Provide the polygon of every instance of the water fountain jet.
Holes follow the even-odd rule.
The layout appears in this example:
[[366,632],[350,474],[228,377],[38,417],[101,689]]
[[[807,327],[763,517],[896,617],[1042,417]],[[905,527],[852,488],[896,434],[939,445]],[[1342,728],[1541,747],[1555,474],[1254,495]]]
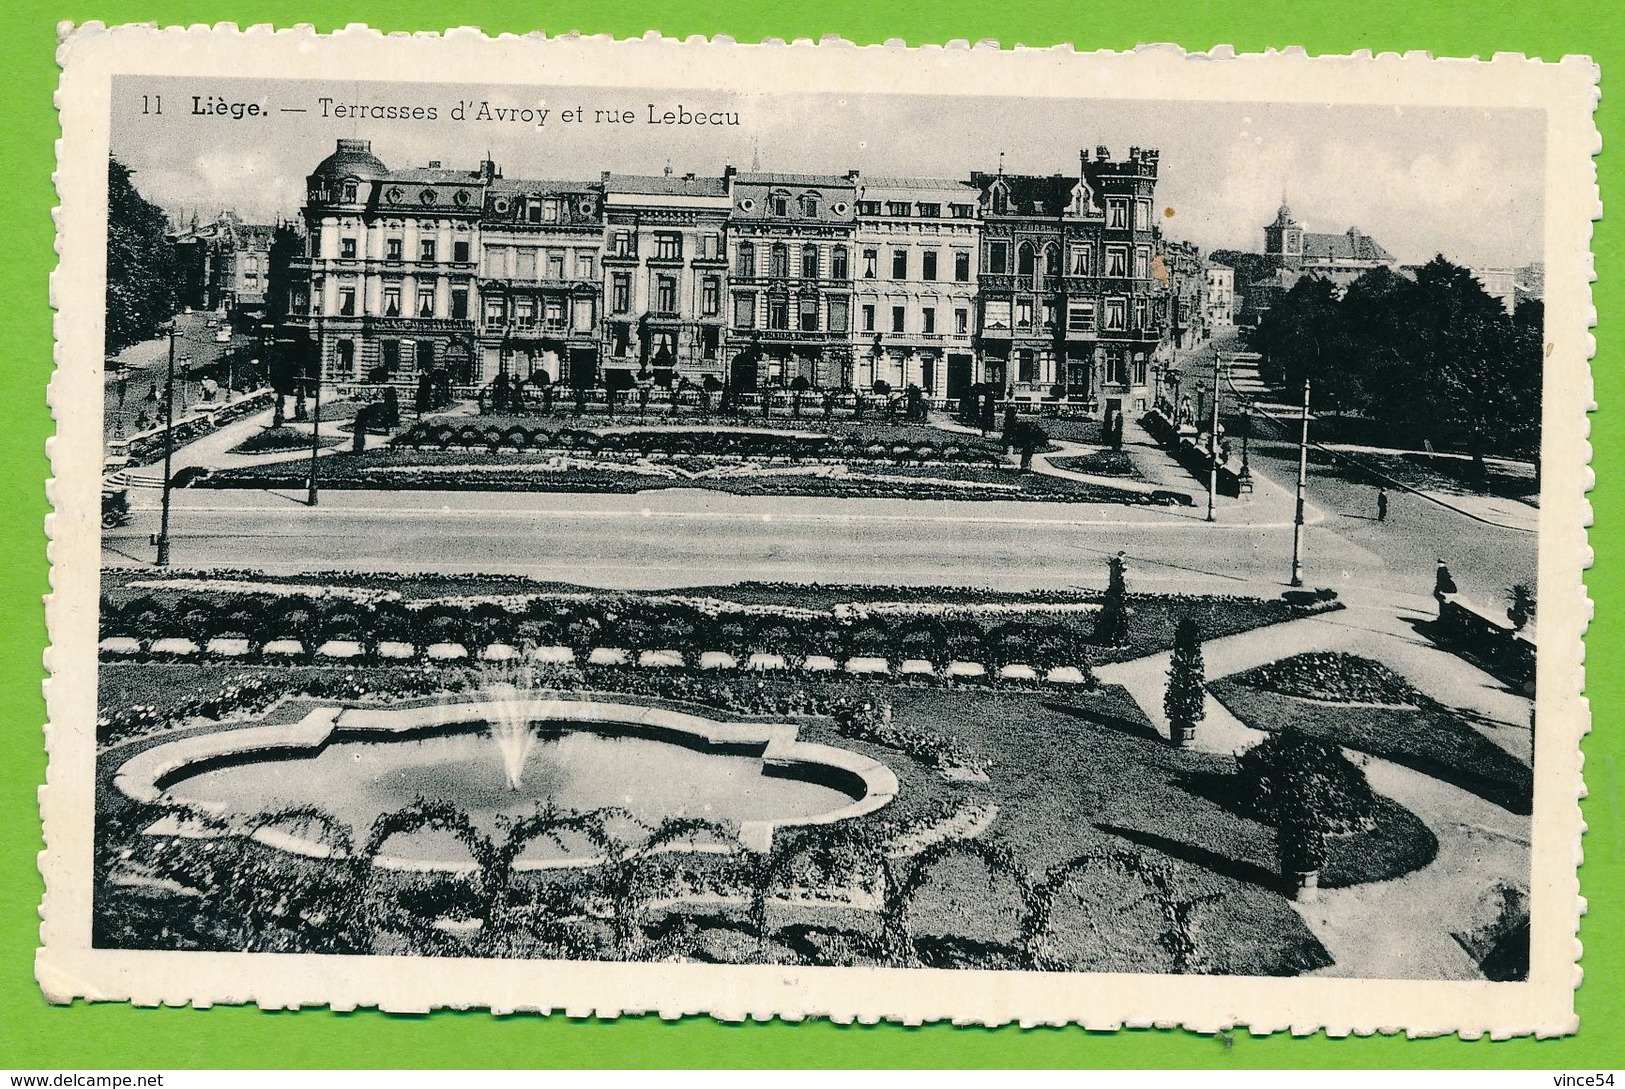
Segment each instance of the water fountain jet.
[[510,788],[515,791],[520,790],[524,767],[536,743],[536,736],[530,727],[533,708],[529,678],[521,674],[509,673],[483,682],[482,689],[493,709],[489,725],[492,738],[496,743]]

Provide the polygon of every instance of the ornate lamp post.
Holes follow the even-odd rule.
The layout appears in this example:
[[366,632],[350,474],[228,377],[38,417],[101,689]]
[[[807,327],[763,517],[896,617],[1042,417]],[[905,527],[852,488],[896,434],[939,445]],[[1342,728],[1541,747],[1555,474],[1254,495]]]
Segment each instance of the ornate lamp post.
[[118,401],[118,407],[115,423],[114,438],[119,439],[125,438],[125,415],[128,379],[128,368],[123,362],[111,361],[115,369],[115,378]]
[[313,507],[318,504],[317,461],[320,447],[320,427],[321,389],[323,362],[322,342],[318,325],[314,356],[312,438],[308,480],[307,506]]
[[170,529],[172,459],[174,444],[173,433],[174,387],[176,358],[175,349],[177,330],[175,322],[172,318],[168,329],[167,377],[164,400],[165,449],[162,488],[160,528],[157,540],[156,566],[168,566],[170,562]]

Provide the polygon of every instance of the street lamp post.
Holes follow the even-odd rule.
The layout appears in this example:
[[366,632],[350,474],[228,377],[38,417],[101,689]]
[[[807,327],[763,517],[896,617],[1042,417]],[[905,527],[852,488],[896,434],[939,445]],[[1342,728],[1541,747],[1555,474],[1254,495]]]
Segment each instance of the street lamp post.
[[312,421],[312,438],[308,482],[307,505],[311,507],[318,505],[317,461],[320,446],[321,396],[321,388],[323,364],[323,351],[319,328],[315,356]]
[[1250,400],[1244,403],[1242,412],[1243,428],[1243,444],[1240,477],[1250,486],[1251,479],[1249,455],[1249,445],[1253,404]]
[[1294,526],[1291,586],[1299,587],[1303,586],[1303,564],[1302,560],[1305,523],[1305,503],[1307,480],[1307,458],[1310,394],[1310,382],[1306,377],[1303,384],[1303,395],[1299,452],[1299,459]]
[[120,362],[115,364],[116,370],[116,386],[118,398],[118,409],[115,421],[115,439],[125,439],[125,419],[128,373],[128,369],[126,365]]
[[165,401],[165,446],[162,488],[160,527],[157,543],[156,566],[168,566],[170,562],[170,530],[172,457],[174,445],[173,430],[176,324],[172,318],[168,333],[167,374]]
[[1211,522],[1215,521],[1215,505],[1219,458],[1218,453],[1219,408],[1220,398],[1220,354],[1215,350],[1214,357],[1211,421],[1209,437],[1209,477],[1206,521]]

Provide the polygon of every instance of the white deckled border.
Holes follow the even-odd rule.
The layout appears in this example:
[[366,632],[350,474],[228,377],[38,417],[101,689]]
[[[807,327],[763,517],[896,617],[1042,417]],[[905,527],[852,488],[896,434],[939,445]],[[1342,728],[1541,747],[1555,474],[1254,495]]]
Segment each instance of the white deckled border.
[[[862,1021],[1181,1026],[1200,1031],[1457,1034],[1467,1037],[1574,1032],[1573,991],[1579,980],[1581,738],[1589,727],[1580,642],[1591,613],[1581,574],[1590,561],[1588,409],[1592,408],[1591,221],[1601,215],[1595,172],[1597,67],[1584,56],[1549,64],[1507,53],[1484,62],[1410,53],[1310,58],[1301,48],[1238,57],[1228,46],[1197,55],[1159,44],[1121,55],[956,42],[916,49],[838,41],[737,45],[725,39],[485,37],[476,29],[388,37],[361,25],[325,37],[306,27],[104,27],[62,28],[57,187],[60,266],[52,279],[58,366],[49,389],[59,435],[50,444],[54,512],[46,520],[54,590],[48,605],[48,774],[40,796],[47,848],[39,863],[47,885],[36,974],[48,999],[129,1000],[141,1005],[237,1003],[421,1011],[450,1006],[611,1016],[626,1012]],[[1547,117],[1546,307],[1548,360],[1544,387],[1539,598],[1542,607],[1535,746],[1531,974],[1523,983],[1294,979],[668,964],[588,963],[97,950],[90,941],[103,318],[102,307],[110,80],[113,73],[435,82],[724,89],[747,94],[906,90],[912,94],[1298,102],[1542,109]]]

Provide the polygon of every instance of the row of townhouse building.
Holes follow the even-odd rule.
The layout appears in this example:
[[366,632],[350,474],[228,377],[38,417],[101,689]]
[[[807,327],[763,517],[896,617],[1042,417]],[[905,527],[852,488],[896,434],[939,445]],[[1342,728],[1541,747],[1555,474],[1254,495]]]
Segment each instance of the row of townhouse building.
[[488,384],[498,377],[583,387],[722,382],[740,393],[791,385],[830,389],[918,386],[929,397],[955,399],[984,382],[1018,398],[1060,396],[1100,413],[1144,406],[1150,369],[1184,326],[1206,312],[1187,290],[1203,291],[1202,261],[1161,237],[1153,215],[1159,153],[1138,147],[1117,161],[1103,147],[1081,153],[1077,175],[971,174],[967,180],[741,172],[730,167],[718,176],[604,174],[583,182],[507,179],[490,161],[473,170],[387,167],[363,140],[343,139],[309,177],[303,214],[308,246],[292,264],[285,334],[313,346],[328,382],[410,383],[423,373],[441,373],[461,387]]

